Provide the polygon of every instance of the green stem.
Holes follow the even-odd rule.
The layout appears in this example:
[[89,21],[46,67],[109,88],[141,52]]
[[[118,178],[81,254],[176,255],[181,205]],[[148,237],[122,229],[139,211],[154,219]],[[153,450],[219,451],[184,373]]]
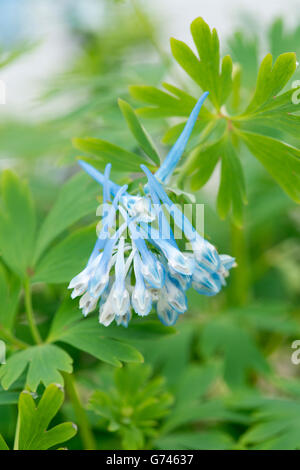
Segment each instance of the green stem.
[[25,305],[27,318],[33,339],[34,339],[35,343],[39,344],[43,343],[39,332],[37,327],[35,323],[32,305],[32,301],[31,290],[30,282],[28,278],[26,278],[24,283],[25,299]]
[[14,346],[15,346],[20,349],[26,349],[28,346],[28,344],[22,341],[17,338],[8,330],[2,326],[0,324],[0,338]]
[[13,449],[15,450],[19,450],[19,443],[20,425],[20,413],[18,409],[18,414],[17,421],[16,430],[15,434],[14,445]]
[[85,451],[86,450],[96,450],[97,446],[85,411],[80,401],[79,395],[77,390],[74,376],[71,374],[63,373],[64,377],[66,390],[73,407],[78,425],[79,432],[81,436]]
[[231,226],[232,242],[232,255],[236,258],[237,266],[232,272],[232,276],[231,289],[230,295],[232,303],[237,306],[242,306],[246,304],[248,300],[250,292],[249,272],[248,255],[247,245],[245,237],[244,229],[236,226],[233,222]]

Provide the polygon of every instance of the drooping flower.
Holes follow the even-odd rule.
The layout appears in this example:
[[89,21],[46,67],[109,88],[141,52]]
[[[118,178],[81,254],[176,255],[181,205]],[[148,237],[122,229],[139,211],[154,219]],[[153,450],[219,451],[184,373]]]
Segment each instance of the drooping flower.
[[[197,103],[190,116],[182,133],[154,176],[145,165],[140,165],[147,179],[143,194],[129,194],[127,185],[121,187],[110,180],[111,163],[107,165],[103,174],[86,162],[79,160],[80,166],[103,187],[103,198],[102,227],[87,265],[82,272],[73,278],[69,285],[72,290],[72,298],[81,296],[79,305],[85,316],[99,306],[99,322],[108,327],[114,320],[119,325],[127,326],[132,316],[132,309],[138,316],[147,316],[155,308],[159,318],[164,325],[174,325],[179,315],[188,310],[186,292],[191,286],[200,294],[208,296],[216,295],[226,283],[225,279],[229,275],[229,271],[235,264],[235,259],[227,255],[219,255],[215,247],[201,236],[180,209],[174,204],[165,191],[164,185],[170,178],[184,150],[194,126],[203,103],[209,93],[204,93]],[[164,212],[163,206],[175,224],[192,247],[192,251],[180,249]]]

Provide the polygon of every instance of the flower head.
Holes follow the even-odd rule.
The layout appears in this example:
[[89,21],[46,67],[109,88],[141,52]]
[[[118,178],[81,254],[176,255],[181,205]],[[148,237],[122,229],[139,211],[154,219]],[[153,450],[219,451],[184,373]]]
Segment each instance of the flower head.
[[[103,187],[103,199],[104,205],[102,221],[102,227],[87,265],[70,283],[69,287],[72,291],[72,298],[81,296],[79,305],[85,316],[99,306],[99,322],[106,326],[114,322],[127,326],[132,316],[132,308],[138,316],[147,316],[154,306],[160,320],[166,325],[174,325],[178,317],[187,310],[186,290],[192,287],[200,294],[208,296],[216,295],[226,283],[225,278],[229,275],[229,271],[235,264],[234,259],[227,255],[219,255],[215,247],[201,236],[182,212],[172,201],[167,194],[163,185],[170,178],[183,152],[207,94],[206,92],[200,99],[193,110],[182,133],[157,172],[154,176],[145,165],[140,165],[147,179],[143,194],[129,195],[127,185],[121,187],[110,180],[111,163],[107,165],[103,174],[84,161],[79,161],[80,166]],[[192,251],[179,248],[163,208],[192,247]]]

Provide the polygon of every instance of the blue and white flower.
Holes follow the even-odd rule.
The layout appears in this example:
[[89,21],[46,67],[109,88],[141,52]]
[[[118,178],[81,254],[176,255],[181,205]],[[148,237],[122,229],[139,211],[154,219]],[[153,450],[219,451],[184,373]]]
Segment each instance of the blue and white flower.
[[[81,296],[79,305],[85,316],[94,310],[99,306],[99,322],[108,327],[114,320],[119,325],[128,326],[133,311],[139,316],[147,316],[154,307],[163,325],[174,325],[179,315],[188,310],[186,292],[191,286],[200,294],[208,296],[216,295],[225,284],[230,269],[235,266],[235,259],[227,255],[219,255],[215,247],[200,235],[181,211],[171,200],[164,189],[164,183],[168,182],[185,148],[207,94],[203,94],[193,110],[182,133],[155,175],[143,164],[141,168],[147,178],[147,183],[144,188],[144,194],[129,195],[127,185],[121,187],[110,180],[111,163],[107,165],[103,174],[84,161],[78,161],[82,168],[103,187],[103,201],[105,205],[102,214],[102,226],[92,253],[85,269],[71,280],[69,287],[72,291],[71,298]],[[193,251],[182,251],[179,247],[163,210],[162,204],[191,246]]]

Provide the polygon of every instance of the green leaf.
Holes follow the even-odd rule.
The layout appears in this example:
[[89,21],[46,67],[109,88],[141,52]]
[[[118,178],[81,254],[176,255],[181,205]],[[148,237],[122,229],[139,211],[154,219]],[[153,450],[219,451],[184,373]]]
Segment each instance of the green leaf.
[[290,26],[285,25],[283,18],[276,18],[269,28],[268,34],[270,43],[271,53],[276,57],[280,54],[291,50],[296,52],[297,56],[299,52],[300,36],[300,29],[297,23],[295,25],[295,30]]
[[19,393],[17,392],[0,391],[0,406],[14,404],[18,403]]
[[197,57],[189,47],[183,42],[172,37],[170,41],[171,45],[171,50],[173,55],[175,59],[181,66],[185,71],[201,88],[206,90],[206,86],[207,82],[202,78],[203,70],[202,65]]
[[72,373],[72,358],[64,351],[56,345],[49,344],[45,344],[31,347],[27,349],[16,353],[7,359],[7,364],[0,366],[0,377],[1,383],[4,389],[8,389],[21,375],[26,370],[26,384],[32,391],[36,390],[40,382],[47,386],[52,383],[64,384],[63,377],[59,371]]
[[227,100],[232,88],[232,61],[229,55],[223,58],[220,72],[220,60],[219,41],[217,33],[215,29],[211,30],[205,21],[201,18],[196,18],[191,25],[191,31],[198,53],[200,61],[188,46],[184,43],[175,39],[171,39],[171,48],[174,57],[181,66],[202,89],[210,92],[210,98],[217,109]]
[[[183,116],[188,117],[198,101],[193,97],[173,86],[164,83],[164,87],[173,94],[175,93],[175,96],[172,95],[152,86],[130,86],[130,92],[132,97],[141,102],[152,105],[137,110],[137,114],[138,114],[144,117],[149,117],[153,118],[173,116]],[[207,112],[205,107],[202,107],[201,112],[201,116]]]
[[77,432],[76,426],[72,423],[64,423],[56,426],[49,430],[47,428],[62,406],[64,398],[64,394],[63,390],[59,385],[51,384],[46,389],[37,407],[31,394],[26,390],[21,393],[18,407],[19,411],[19,432],[17,446],[17,450],[46,450],[57,445],[65,442],[72,438]]
[[244,385],[249,371],[253,370],[265,374],[269,372],[269,367],[265,359],[255,343],[248,330],[235,322],[229,315],[226,319],[220,318],[210,322],[204,326],[200,346],[201,351],[206,357],[210,357],[215,353],[221,353],[224,358],[224,377],[231,387],[240,387]]
[[234,32],[233,36],[227,41],[230,49],[230,53],[232,57],[234,63],[240,65],[241,75],[241,79],[244,86],[251,89],[253,88],[253,84],[256,79],[257,75],[258,67],[258,39],[256,36],[252,37],[248,37],[248,35],[241,31],[237,31],[239,32]]
[[[91,318],[74,323],[62,332],[58,339],[63,342],[67,343],[80,350],[84,351],[100,360],[116,366],[122,366],[121,362],[143,362],[143,356],[132,346],[124,342],[116,340],[114,337],[114,331],[99,324],[97,318]],[[78,311],[78,317],[80,314],[79,309]]]
[[193,173],[191,180],[191,190],[197,191],[207,183],[211,176],[215,168],[218,161],[222,155],[222,141],[219,141],[212,144],[208,144],[197,148],[191,153],[191,160],[193,164],[189,166],[189,172]]
[[176,429],[187,424],[198,423],[209,423],[213,421],[225,421],[235,423],[246,423],[250,420],[243,414],[229,410],[223,402],[219,399],[213,399],[200,402],[196,401],[185,403],[185,404],[174,409],[166,421],[163,426],[163,433],[167,434]]
[[[108,328],[104,328],[100,325],[97,324],[95,331],[96,335],[100,327],[101,335],[111,337],[117,340],[144,343],[145,341],[160,340],[167,336],[174,335],[176,331],[174,328],[165,328],[160,322],[146,319],[142,323],[140,319],[136,320],[132,319],[130,326],[128,329],[112,325]],[[75,325],[78,321],[80,325],[87,321],[82,318],[82,314],[78,307],[78,299],[73,300],[69,297],[67,297],[55,315],[51,326],[47,341],[52,342],[59,341],[63,334]]]
[[51,210],[48,214],[39,232],[35,252],[35,260],[37,261],[45,249],[58,235],[84,217],[92,213],[96,214],[97,202],[96,196],[100,193],[100,186],[84,173],[80,172],[71,178],[62,188]]
[[250,103],[245,112],[246,115],[256,112],[269,100],[276,95],[285,86],[296,70],[296,57],[295,53],[286,53],[279,56],[273,66],[273,59],[271,54],[268,54],[263,60],[259,69],[255,93]]
[[20,180],[13,172],[7,170],[2,173],[1,181],[0,222],[0,244],[1,254],[5,262],[19,277],[25,277],[27,270],[31,266],[34,250],[36,223],[35,212],[31,195],[27,184]]
[[291,198],[296,202],[300,202],[300,150],[273,138],[253,133],[242,131],[239,134],[246,144],[249,149],[253,154],[262,164],[270,174]]
[[37,43],[25,41],[27,42],[23,42],[14,46],[14,49],[8,51],[5,47],[4,51],[0,50],[0,68],[3,68],[14,62],[24,55],[25,54],[32,51],[37,45]]
[[202,366],[190,364],[180,377],[178,377],[178,385],[175,394],[176,402],[176,406],[184,405],[185,403],[190,402],[203,397],[206,393],[207,394],[212,385],[216,380],[219,374],[219,368],[215,366],[215,364],[211,363],[205,366]]
[[217,201],[217,206],[218,212],[221,218],[225,218],[228,214],[232,206],[232,216],[234,221],[237,226],[243,226],[243,203],[247,202],[246,196],[244,176],[243,170],[239,159],[236,154],[233,146],[228,139],[225,139],[221,148],[222,155],[221,176],[220,184]]
[[253,415],[253,424],[242,437],[241,441],[243,445],[248,446],[252,449],[269,450],[294,450],[299,449],[299,436],[300,428],[299,424],[300,408],[298,400],[288,399],[283,398],[267,399],[262,398],[259,404],[250,405],[248,408],[255,412]]
[[140,164],[147,162],[144,158],[139,155],[135,154],[115,145],[100,139],[92,138],[75,138],[73,141],[73,145],[80,150],[93,155],[93,158],[85,157],[80,157],[84,160],[92,164],[93,166],[103,172],[108,161],[112,163],[113,169],[117,171],[126,169],[129,172],[141,172]]
[[62,241],[55,245],[41,258],[36,267],[33,282],[60,283],[68,282],[83,269],[87,262],[96,240],[96,230],[94,226],[77,230]]
[[127,122],[129,128],[137,141],[146,154],[147,154],[156,165],[160,166],[160,159],[158,154],[150,138],[145,130],[139,121],[134,111],[130,105],[125,101],[119,98],[118,102],[121,110]]
[[165,382],[161,377],[150,378],[152,374],[151,368],[147,365],[135,364],[131,364],[115,370],[113,376],[109,373],[104,381],[101,382],[101,389],[93,393],[90,402],[91,409],[98,415],[102,416],[102,421],[110,432],[115,432],[119,435],[123,449],[140,449],[145,447],[145,437],[152,436],[159,421],[168,414],[170,405],[172,404],[172,396],[166,391]]
[[177,325],[176,326],[178,333],[165,338],[160,338],[157,340],[149,343],[143,342],[141,345],[141,350],[145,357],[146,363],[150,362],[154,364],[155,368],[159,369],[166,378],[170,384],[177,384],[179,378],[188,367],[192,344],[195,332],[195,325],[188,322],[184,322]]
[[4,439],[0,433],[0,450],[9,450],[9,448],[6,443]]
[[[82,314],[78,307],[78,301],[67,299],[56,314],[53,321],[47,341],[52,342],[60,341],[69,344],[78,349],[84,351],[101,360],[115,366],[121,366],[121,362],[143,362],[143,357],[138,350],[128,343],[132,340],[141,339],[143,336],[141,329],[133,327],[124,332],[125,329],[112,325],[108,328],[98,323],[98,318],[94,317],[87,319],[82,319]],[[160,336],[154,330],[154,335]],[[149,337],[152,338],[151,332]],[[147,332],[145,336],[147,339]]]
[[21,286],[20,280],[14,275],[9,275],[4,268],[0,264],[0,297],[1,301],[0,306],[0,328],[3,327],[9,330],[11,329],[14,323],[15,317],[17,311],[18,299],[20,294]]
[[160,437],[155,441],[155,445],[160,449],[169,450],[167,449],[178,450],[187,449],[194,450],[225,450],[232,449],[234,445],[232,438],[229,435],[217,430],[207,430],[209,431],[197,432],[187,432],[175,433]]
[[291,318],[288,306],[283,304],[269,302],[268,304],[264,303],[253,304],[239,309],[234,309],[234,314],[247,323],[248,327],[265,332],[274,333],[280,333],[284,335],[289,335],[293,336],[300,333],[300,327],[296,319]]

